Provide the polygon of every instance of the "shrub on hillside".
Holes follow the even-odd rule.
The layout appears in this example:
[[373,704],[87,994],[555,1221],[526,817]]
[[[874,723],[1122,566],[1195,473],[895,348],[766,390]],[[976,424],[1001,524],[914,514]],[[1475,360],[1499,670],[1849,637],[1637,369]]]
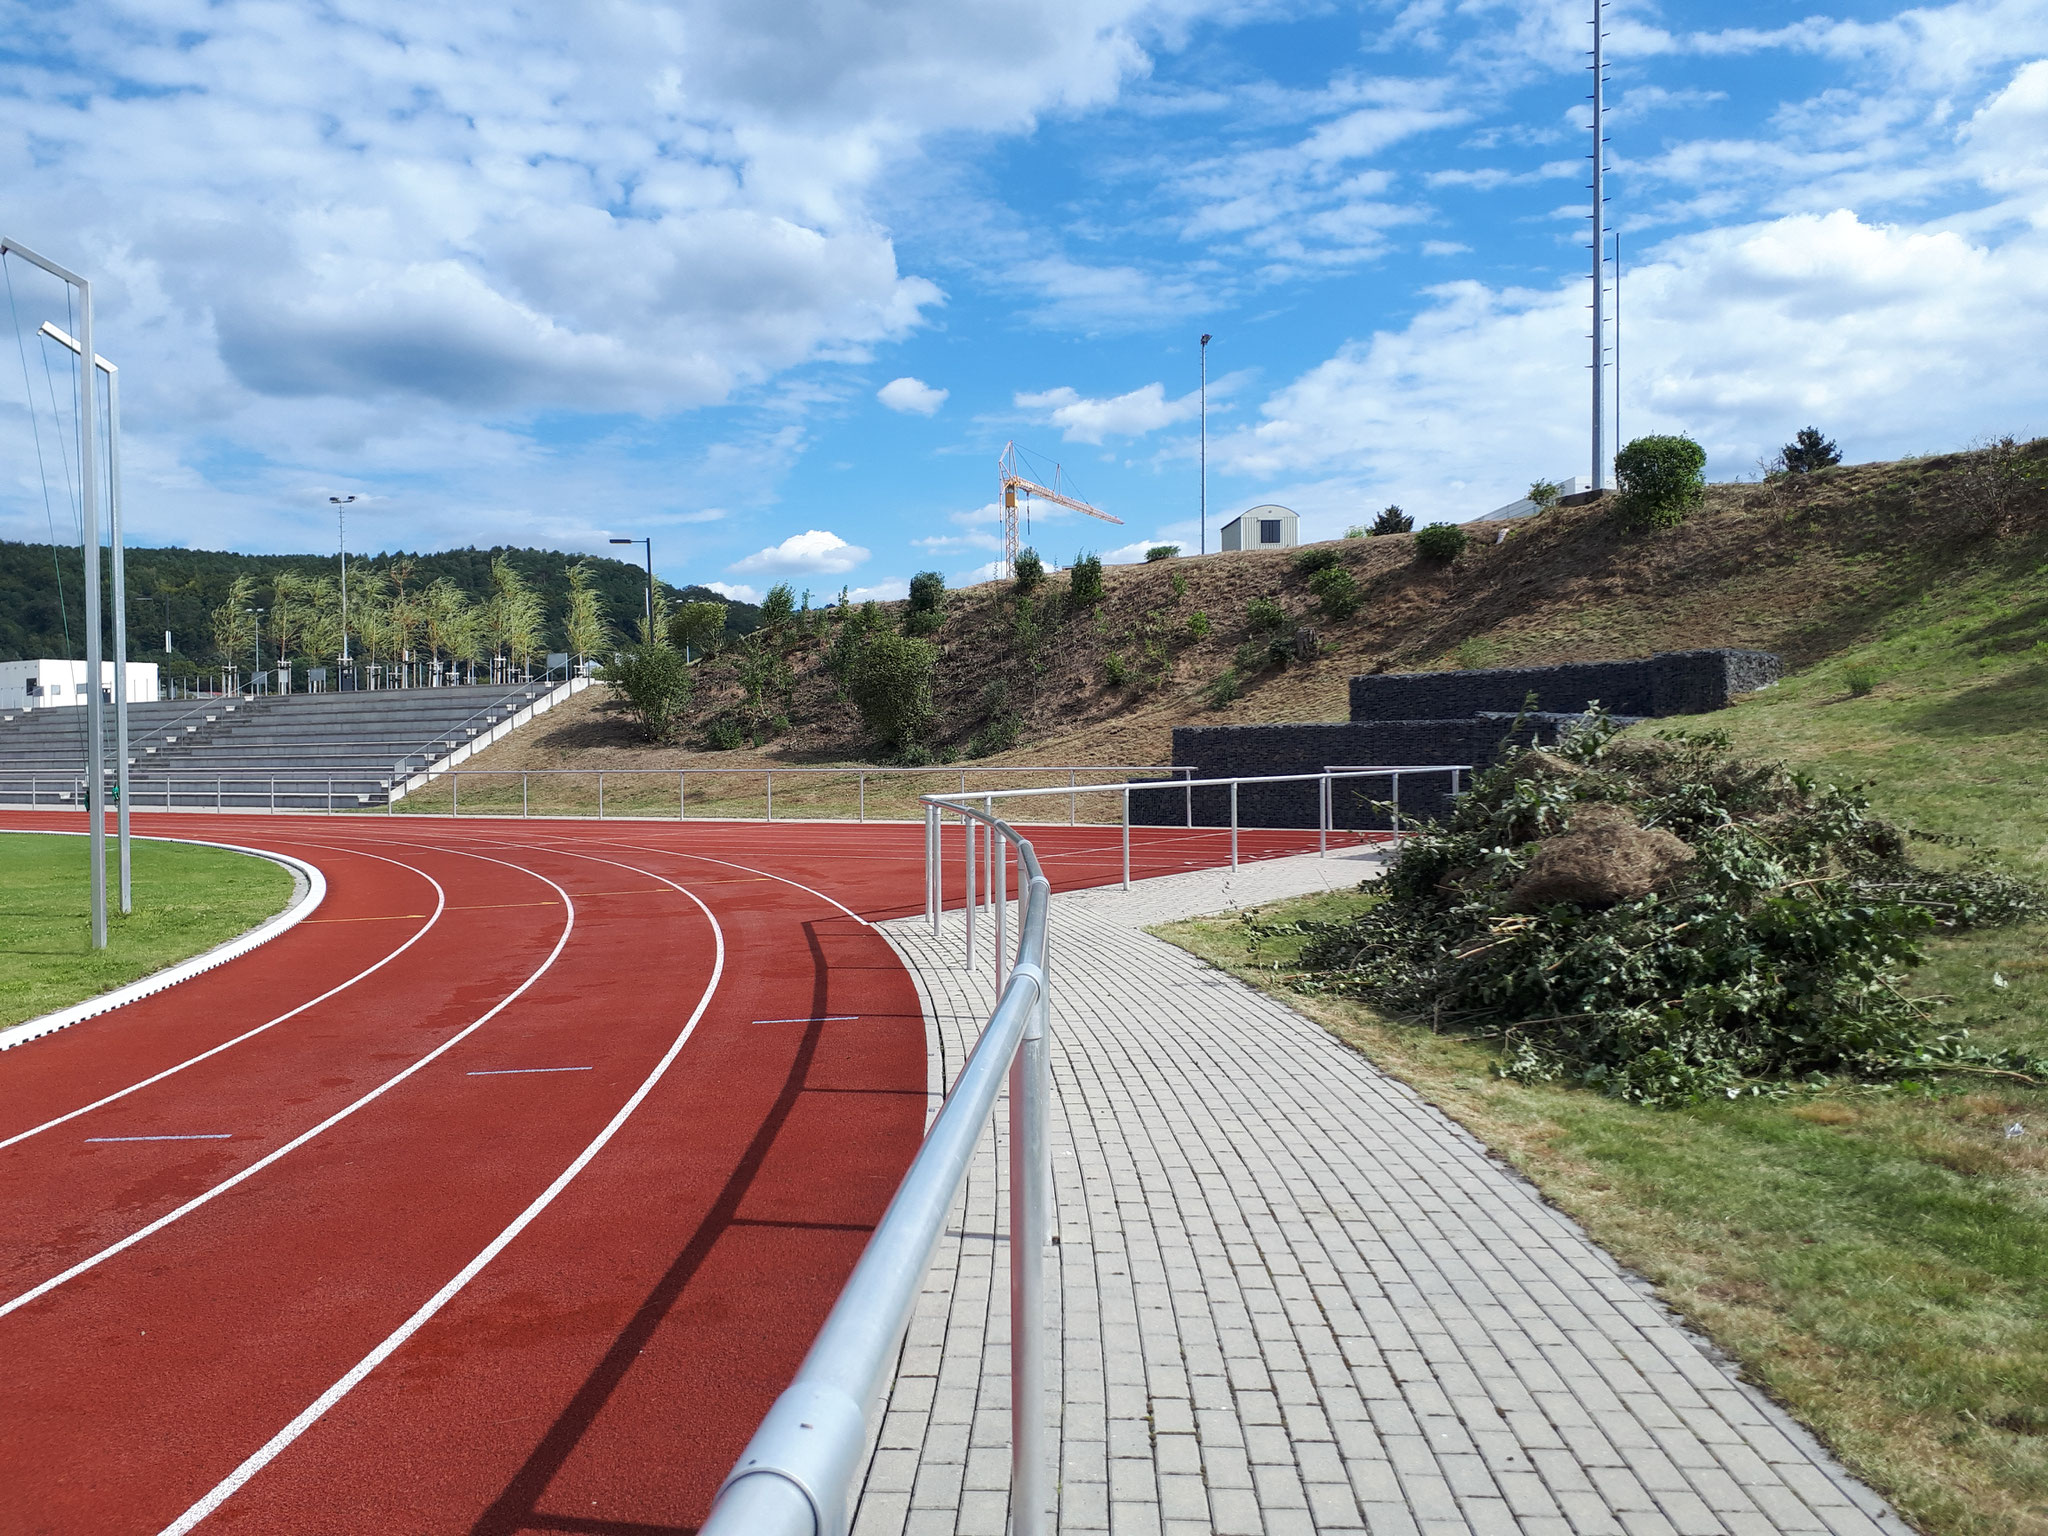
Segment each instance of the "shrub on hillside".
[[1290,621],[1284,608],[1275,600],[1263,597],[1254,597],[1247,602],[1245,612],[1246,625],[1254,635],[1263,636],[1274,634],[1286,630]]
[[934,682],[938,650],[928,640],[886,632],[871,637],[853,668],[847,689],[866,727],[885,754],[901,759],[923,755],[935,723]]
[[615,702],[629,714],[649,741],[664,745],[675,742],[693,694],[693,677],[680,651],[664,643],[644,644],[618,654],[597,676],[613,687]]
[[1616,455],[1614,466],[1619,497],[1617,505],[1624,522],[1640,531],[1679,526],[1700,504],[1704,496],[1706,452],[1688,436],[1652,435],[1633,440]]
[[1433,524],[1422,529],[1415,537],[1415,552],[1419,560],[1442,565],[1449,565],[1462,555],[1468,544],[1468,536],[1462,528],[1452,524]]
[[935,571],[918,572],[910,582],[908,601],[903,620],[903,633],[912,636],[926,636],[937,632],[943,626],[946,589],[943,575]]
[[1324,546],[1311,546],[1298,551],[1293,558],[1292,564],[1295,571],[1305,577],[1311,577],[1318,573],[1341,565],[1343,558],[1341,551]]
[[708,723],[706,730],[706,744],[709,749],[718,751],[735,750],[744,743],[744,731],[740,721],[728,714],[721,714]]
[[1556,503],[1562,491],[1562,487],[1558,483],[1539,479],[1531,483],[1526,493],[1526,498],[1539,509],[1548,509]]
[[1045,577],[1043,560],[1034,549],[1025,548],[1019,552],[1014,565],[1014,585],[1019,593],[1029,594],[1042,585]]
[[1180,571],[1170,573],[1169,588],[1173,599],[1177,602],[1185,596],[1188,589],[1187,579]]
[[1390,505],[1381,511],[1366,531],[1369,536],[1381,536],[1412,532],[1414,519],[1397,505]]
[[773,633],[779,633],[793,623],[798,608],[794,590],[787,582],[773,586],[763,600],[760,609],[761,627]]
[[1838,445],[1825,437],[1816,427],[1808,426],[1798,431],[1793,441],[1780,450],[1775,467],[1787,473],[1799,474],[1808,473],[1838,465],[1842,458]]
[[1197,642],[1206,639],[1212,630],[1205,611],[1198,609],[1191,613],[1187,622],[1187,632],[1190,639]]
[[1148,564],[1173,558],[1179,555],[1181,546],[1177,544],[1162,544],[1149,547],[1144,555]]
[[1078,555],[1069,569],[1069,598],[1076,606],[1091,606],[1101,601],[1103,594],[1102,564],[1098,555]]
[[1899,987],[1927,932],[2014,920],[2043,910],[2041,890],[1984,870],[1942,875],[1912,866],[1899,830],[1872,816],[1860,796],[1733,756],[1725,734],[1672,732],[1655,741],[1617,739],[1614,726],[1597,716],[1548,751],[1520,751],[1478,777],[1449,820],[1405,842],[1375,905],[1354,919],[1287,926],[1306,935],[1304,989],[1353,994],[1442,1030],[1497,1039],[1508,1077],[1578,1082],[1638,1103],[1677,1104],[1824,1073],[1888,1079],[1948,1071],[2040,1075],[2048,1063],[1970,1046],[1964,1034],[1939,1034]]
[[1207,691],[1209,706],[1213,709],[1220,710],[1226,707],[1240,695],[1241,681],[1238,668],[1234,665],[1227,668],[1212,682]]
[[1119,688],[1124,687],[1129,680],[1129,667],[1118,652],[1112,651],[1104,656],[1104,675],[1109,686]]
[[1316,571],[1307,584],[1317,598],[1324,616],[1334,622],[1351,618],[1363,603],[1363,592],[1350,572],[1338,564]]

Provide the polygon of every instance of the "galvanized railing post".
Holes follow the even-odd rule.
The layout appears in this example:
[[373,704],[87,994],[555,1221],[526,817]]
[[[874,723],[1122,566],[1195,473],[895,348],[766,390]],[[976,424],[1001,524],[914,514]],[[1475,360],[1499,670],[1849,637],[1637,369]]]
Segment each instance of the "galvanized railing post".
[[1392,784],[1391,798],[1392,816],[1392,831],[1394,840],[1397,844],[1400,836],[1400,773],[1396,771],[1391,774]]
[[528,817],[530,806],[530,775],[526,772],[522,772],[521,776],[522,786],[522,806],[521,815],[523,819]]
[[1239,864],[1239,785],[1234,781],[1230,786],[1230,795],[1231,869],[1236,870]]
[[224,808],[223,784],[221,779],[217,777],[216,786],[216,813],[221,814]]
[[1077,825],[1077,796],[1074,791],[1077,784],[1077,769],[1070,769],[1070,812],[1069,823],[1070,827]]
[[1126,784],[1122,790],[1122,857],[1123,861],[1122,888],[1128,892],[1131,884],[1131,790]]
[[273,775],[270,780],[270,803],[269,808],[271,813],[275,814],[277,810],[277,778]]
[[452,815],[459,818],[459,782],[460,774],[459,770],[451,770],[450,775],[451,780],[452,810]]
[[604,795],[604,773],[600,770],[597,775],[597,815],[599,819],[603,819],[605,814]]
[[331,775],[327,782],[327,811],[330,815],[334,813],[334,782]]
[[993,891],[996,909],[995,938],[995,986],[999,995],[1003,986],[1007,941],[1008,867],[1008,839],[994,836],[992,830],[991,837],[995,863]]
[[1326,857],[1332,818],[1332,778],[1326,773],[1319,782],[1319,856]]
[[773,817],[773,769],[765,770],[766,788],[766,819],[772,823]]
[[678,820],[686,820],[686,791],[687,771],[679,771]]
[[974,966],[976,901],[975,866],[976,851],[974,818],[962,808],[965,877],[964,894],[965,947],[965,968],[971,972]]
[[1043,973],[1039,978],[1040,1006],[1033,1008],[1010,1072],[1010,1199],[1012,1443],[1011,1536],[1039,1536],[1046,1529],[1050,1478],[1046,1394],[1045,1252],[1047,1235],[1049,1137],[1045,1063],[1048,1055]]
[[858,820],[864,824],[865,820],[865,772],[858,773]]

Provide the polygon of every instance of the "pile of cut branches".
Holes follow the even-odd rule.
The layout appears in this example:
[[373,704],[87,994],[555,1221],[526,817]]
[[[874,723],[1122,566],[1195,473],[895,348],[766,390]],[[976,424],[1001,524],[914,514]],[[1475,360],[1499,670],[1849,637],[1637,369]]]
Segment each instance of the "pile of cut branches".
[[1941,873],[1913,863],[1903,832],[1872,814],[1865,798],[1777,766],[1738,759],[1724,734],[1670,731],[1652,740],[1624,738],[1597,711],[1552,749],[1519,751],[1478,778],[1449,821],[1405,842],[1370,909],[1344,921],[1254,926],[1254,937],[1283,932],[1305,936],[1297,988],[1357,995],[1396,1016],[1501,1044],[1503,1073],[1514,1078],[1575,1081],[1639,1103],[1672,1104],[1840,1075],[1880,1079],[1945,1070],[2048,1079],[2048,1062],[1985,1050],[1934,1023],[1936,1000],[1912,998],[1903,987],[1927,934],[2019,920],[2048,906],[2038,888],[1981,865]]

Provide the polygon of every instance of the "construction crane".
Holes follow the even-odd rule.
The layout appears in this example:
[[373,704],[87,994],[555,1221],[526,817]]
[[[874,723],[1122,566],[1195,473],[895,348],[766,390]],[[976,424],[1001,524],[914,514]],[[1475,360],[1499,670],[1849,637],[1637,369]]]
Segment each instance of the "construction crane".
[[[1018,452],[1015,442],[1009,442],[998,458],[999,480],[1002,496],[1006,574],[1014,578],[1019,551],[1018,496],[1021,491],[1027,498],[1034,496],[1112,524],[1121,525],[1122,520],[1091,505],[1031,479],[1019,472],[1017,460]],[[1060,467],[1054,464],[1054,480],[1059,480]]]

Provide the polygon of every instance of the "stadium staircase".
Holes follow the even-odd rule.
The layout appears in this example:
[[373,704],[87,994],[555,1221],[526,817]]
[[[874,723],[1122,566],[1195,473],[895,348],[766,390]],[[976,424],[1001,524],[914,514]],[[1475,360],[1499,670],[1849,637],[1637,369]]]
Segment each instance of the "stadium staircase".
[[[130,798],[135,809],[354,810],[384,806],[587,685],[581,677],[567,682],[213,698],[129,704]],[[76,806],[83,804],[85,785],[85,709],[68,707],[0,715],[0,808]],[[105,712],[105,762],[111,788],[115,758],[113,710]]]

